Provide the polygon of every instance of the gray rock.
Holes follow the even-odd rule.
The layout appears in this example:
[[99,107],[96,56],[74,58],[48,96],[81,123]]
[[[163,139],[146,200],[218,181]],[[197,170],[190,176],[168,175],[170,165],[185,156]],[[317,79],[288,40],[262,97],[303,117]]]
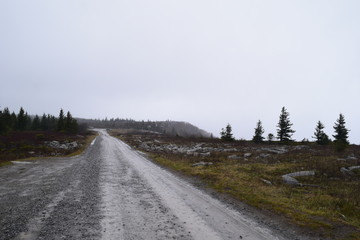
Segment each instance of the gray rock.
[[358,160],[358,158],[357,158],[353,155],[351,155],[347,157],[346,160]]
[[353,166],[346,168],[347,167],[342,167],[340,170],[343,175],[348,176],[353,176],[356,174],[353,171],[353,170],[360,169],[360,166]]
[[352,171],[356,169],[360,169],[360,166],[352,166],[348,168],[351,172]]
[[52,141],[48,142],[45,142],[45,145],[48,147],[56,149],[62,149],[66,150],[78,148],[79,146],[79,144],[75,141],[68,143],[64,143],[60,144],[60,142],[56,141]]
[[140,146],[140,148],[147,149],[149,149],[149,147],[147,143],[142,143]]
[[205,152],[207,153],[200,153],[200,156],[207,157],[211,155],[211,153],[209,152]]
[[231,155],[226,158],[230,159],[241,159],[241,157],[236,155]]
[[239,151],[235,148],[230,148],[228,149],[224,149],[221,151],[226,152],[234,152]]
[[291,177],[296,177],[309,176],[313,176],[315,175],[315,171],[298,171],[300,172],[295,172],[287,174],[285,174]]
[[294,147],[293,146],[293,150],[299,150],[308,149],[309,147],[305,145],[299,145]]
[[261,178],[260,180],[263,182],[268,185],[272,185],[272,183],[268,180]]
[[252,156],[252,153],[245,153],[244,156],[244,158],[248,158]]
[[79,147],[78,143],[75,141],[68,143],[67,146],[69,149],[74,149]]
[[190,165],[193,167],[200,166],[209,166],[214,164],[211,162],[201,162],[203,161]]
[[338,158],[337,161],[346,161],[346,159],[342,158]]
[[346,176],[352,176],[355,174],[353,172],[348,169],[344,167],[343,166],[340,170],[341,173]]
[[283,175],[282,178],[285,183],[291,185],[300,185],[300,183],[294,178],[288,175]]
[[284,147],[279,147],[277,148],[269,148],[265,150],[269,152],[271,153],[282,154],[283,154],[289,151]]
[[300,182],[293,177],[311,176],[313,176],[315,175],[315,171],[298,171],[300,172],[295,172],[283,175],[282,178],[285,183],[290,185],[294,185],[303,186],[303,184],[299,183]]

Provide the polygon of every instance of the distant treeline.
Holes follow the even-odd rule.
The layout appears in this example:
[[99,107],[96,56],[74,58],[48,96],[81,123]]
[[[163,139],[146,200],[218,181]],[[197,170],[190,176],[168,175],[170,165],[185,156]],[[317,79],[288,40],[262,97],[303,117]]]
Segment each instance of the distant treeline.
[[98,128],[123,129],[127,129],[138,130],[162,134],[170,136],[191,137],[210,137],[211,134],[191,124],[186,122],[172,121],[136,121],[132,119],[127,119],[114,118],[110,119],[78,119],[78,123],[84,123],[91,127]]
[[49,114],[44,114],[40,117],[37,115],[31,116],[21,107],[17,115],[15,112],[10,113],[9,109],[7,107],[0,111],[0,134],[5,134],[14,131],[27,131],[31,130],[54,131],[59,131],[73,133],[77,133],[80,129],[76,119],[73,118],[70,112],[67,112],[67,115],[65,117],[63,110],[61,109],[58,117],[53,116]]

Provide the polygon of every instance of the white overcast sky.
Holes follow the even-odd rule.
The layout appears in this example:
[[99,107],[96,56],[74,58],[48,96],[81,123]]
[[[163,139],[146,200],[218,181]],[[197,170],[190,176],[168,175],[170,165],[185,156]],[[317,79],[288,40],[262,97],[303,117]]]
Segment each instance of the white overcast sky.
[[360,78],[360,0],[296,0],[292,1],[252,0],[155,0],[151,1],[139,0],[1,0],[0,5],[0,108],[8,107],[17,113],[22,105],[29,114],[49,113],[57,116],[60,108],[68,110],[76,117],[93,118],[117,117],[141,120],[174,120],[187,121],[218,136],[221,129],[230,123],[237,138],[251,139],[257,120],[262,120],[266,134],[275,132],[281,109],[284,105],[290,113],[296,140],[311,139],[317,121],[321,120],[325,125],[325,133],[333,135],[333,125],[341,112],[345,115],[346,125],[351,131],[349,135],[352,143],[360,144],[360,119],[359,102]]

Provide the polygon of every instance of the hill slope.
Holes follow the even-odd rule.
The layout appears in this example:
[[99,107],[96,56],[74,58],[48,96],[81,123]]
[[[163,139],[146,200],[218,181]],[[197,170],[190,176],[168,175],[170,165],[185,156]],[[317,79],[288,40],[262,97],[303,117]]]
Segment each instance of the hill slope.
[[180,121],[137,121],[130,119],[118,119],[106,119],[102,120],[90,119],[77,119],[80,124],[86,124],[91,127],[98,128],[124,129],[128,129],[145,131],[172,136],[191,137],[202,137],[207,138],[211,137],[211,134],[189,123]]

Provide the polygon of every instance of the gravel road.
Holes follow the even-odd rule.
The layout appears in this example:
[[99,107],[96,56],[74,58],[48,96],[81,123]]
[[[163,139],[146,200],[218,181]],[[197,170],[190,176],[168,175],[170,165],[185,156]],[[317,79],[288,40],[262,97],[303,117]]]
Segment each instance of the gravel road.
[[99,135],[83,154],[72,158],[64,158],[46,159],[30,162],[19,162],[12,165],[0,168],[0,239],[161,239],[249,239],[284,239],[260,224],[189,184],[185,181],[154,164],[124,143],[108,135],[104,130],[100,130]]

